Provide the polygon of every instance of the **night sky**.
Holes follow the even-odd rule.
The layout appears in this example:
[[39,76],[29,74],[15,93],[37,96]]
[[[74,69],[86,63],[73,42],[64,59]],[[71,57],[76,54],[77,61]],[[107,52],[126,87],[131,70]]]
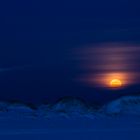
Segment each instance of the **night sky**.
[[[139,79],[139,74],[140,68],[139,64],[140,33],[140,14],[139,7],[140,3],[130,3],[125,0],[124,1],[120,0],[114,1],[110,0],[88,1],[50,1],[50,2],[43,0],[39,1],[35,0],[26,0],[22,1],[16,0],[12,1],[4,1],[0,3],[0,69],[0,100],[19,100],[38,103],[47,101],[49,102],[53,102],[62,97],[67,96],[81,97],[88,102],[94,102],[103,103],[118,97],[130,94],[138,94],[140,90]],[[114,48],[121,48],[125,47],[125,50],[130,50],[122,53],[122,58],[119,62],[126,61],[114,71],[117,72],[117,70],[130,73],[126,79],[136,81],[134,82],[129,82],[125,88],[117,90],[112,90],[104,88],[100,83],[94,81],[93,84],[86,82],[81,82],[82,77],[84,76],[96,79],[101,76],[95,75],[101,71],[109,72],[115,67],[109,64],[108,65],[106,70],[103,61],[108,55],[112,58],[119,58],[119,56],[114,57],[114,55],[109,53],[107,45],[108,43],[112,52]],[[96,55],[90,59],[89,64],[83,66],[83,58],[89,58],[88,53],[82,53],[82,52],[87,52],[90,50]],[[105,51],[106,55],[102,56],[96,49],[100,47],[103,52]],[[132,73],[137,76],[137,80],[129,77]],[[125,59],[128,55],[130,59]],[[128,64],[128,69],[124,64]],[[100,70],[96,67],[99,66]],[[112,59],[111,63],[114,63]]]

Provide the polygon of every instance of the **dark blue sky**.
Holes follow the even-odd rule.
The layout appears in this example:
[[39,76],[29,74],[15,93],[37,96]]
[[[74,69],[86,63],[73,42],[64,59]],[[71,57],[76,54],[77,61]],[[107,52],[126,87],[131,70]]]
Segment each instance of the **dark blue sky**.
[[48,2],[44,0],[40,1],[34,0],[27,0],[21,1],[17,0],[0,2],[0,69],[18,66],[26,66],[22,68],[10,71],[1,72],[0,77],[0,96],[1,100],[6,99],[20,99],[26,101],[30,101],[39,102],[43,100],[53,101],[63,96],[79,96],[91,101],[93,100],[98,101],[106,100],[114,98],[121,95],[105,93],[98,94],[99,91],[85,86],[72,80],[79,72],[78,64],[71,59],[71,55],[69,55],[73,48],[79,47],[83,47],[89,44],[108,42],[130,42],[139,44],[140,40],[140,28],[139,3],[130,3],[127,1],[117,0],[116,2],[111,0],[91,1],[52,1]]

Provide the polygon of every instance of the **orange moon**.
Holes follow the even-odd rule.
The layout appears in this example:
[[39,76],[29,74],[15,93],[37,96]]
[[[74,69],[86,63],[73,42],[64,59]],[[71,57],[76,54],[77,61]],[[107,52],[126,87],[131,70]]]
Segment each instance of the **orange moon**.
[[118,79],[114,79],[110,81],[110,87],[117,88],[121,87],[122,85],[122,81]]

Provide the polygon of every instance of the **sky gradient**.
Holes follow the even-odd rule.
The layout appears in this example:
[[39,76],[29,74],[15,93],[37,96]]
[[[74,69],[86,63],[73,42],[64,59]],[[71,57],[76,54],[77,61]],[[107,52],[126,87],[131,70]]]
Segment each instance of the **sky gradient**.
[[[1,22],[0,23],[0,68],[5,69],[15,67],[19,67],[26,66],[21,69],[17,69],[9,71],[2,71],[0,75],[0,99],[10,100],[17,99],[25,101],[38,102],[46,101],[52,102],[63,96],[77,96],[83,98],[88,101],[104,102],[123,95],[128,94],[127,91],[134,91],[139,92],[137,84],[132,85],[135,87],[128,87],[128,89],[118,93],[118,94],[95,88],[75,80],[79,75],[83,74],[83,67],[80,67],[81,63],[75,60],[73,56],[73,50],[78,47],[81,51],[89,46],[93,47],[93,50],[97,48],[98,44],[111,43],[125,44],[129,45],[133,44],[139,48],[140,38],[140,29],[139,6],[140,3],[134,4],[127,1],[119,1],[115,2],[110,0],[106,1],[103,0],[99,1],[64,1],[66,2],[57,1],[45,2],[47,1],[28,0],[20,1],[16,0],[12,1],[9,0],[1,2],[0,13]],[[137,63],[129,63],[129,59],[125,64],[139,73],[139,58]],[[100,62],[98,60],[97,62],[98,67],[102,67]],[[109,71],[115,67],[109,66]],[[129,55],[129,51],[127,54],[133,58],[133,55]],[[87,65],[87,68],[89,72],[88,66],[92,67],[91,65]],[[125,60],[125,56],[120,57]],[[106,52],[105,56],[109,53],[110,52]],[[101,46],[104,50],[105,46]],[[114,51],[113,46],[111,51]],[[131,52],[132,48],[128,50]],[[136,57],[134,53],[134,60]],[[100,60],[102,58],[98,56]],[[117,56],[112,58],[116,58]]]

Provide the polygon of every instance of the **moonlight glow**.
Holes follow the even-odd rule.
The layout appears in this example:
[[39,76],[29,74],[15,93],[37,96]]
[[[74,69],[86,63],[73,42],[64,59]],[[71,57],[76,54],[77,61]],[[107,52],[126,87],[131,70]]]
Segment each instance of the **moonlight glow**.
[[108,43],[103,43],[101,44],[95,44],[84,47],[86,48],[81,49],[81,48],[76,50],[77,52],[76,60],[78,61],[80,65],[79,65],[82,69],[82,74],[80,71],[80,74],[78,78],[80,82],[83,82],[88,85],[93,87],[106,88],[110,89],[113,88],[125,88],[139,83],[140,75],[138,70],[136,69],[140,67],[140,55],[139,57],[140,51],[140,47],[134,44]]

